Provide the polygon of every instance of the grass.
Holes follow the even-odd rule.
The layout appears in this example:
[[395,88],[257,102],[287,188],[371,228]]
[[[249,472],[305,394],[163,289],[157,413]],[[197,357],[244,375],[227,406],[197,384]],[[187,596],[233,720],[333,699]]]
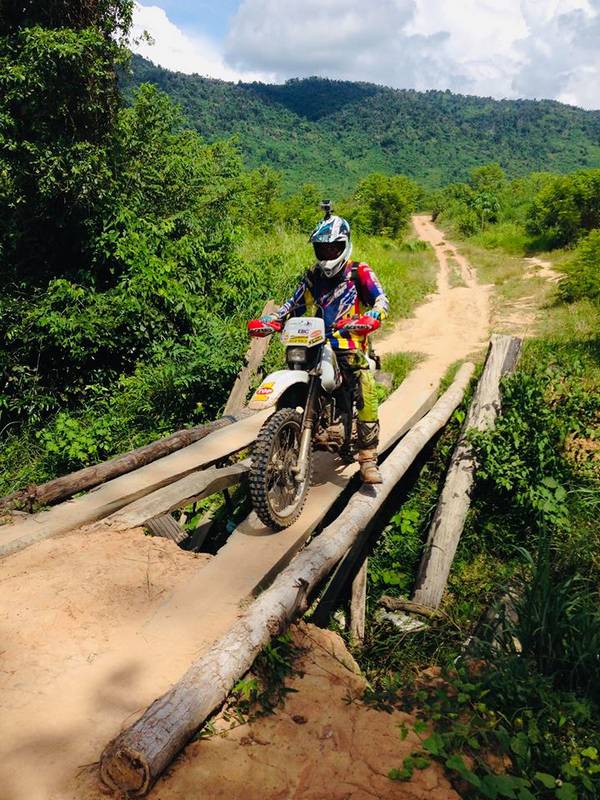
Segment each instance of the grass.
[[[410,316],[413,310],[435,287],[435,278],[437,270],[437,262],[432,248],[413,251],[404,247],[402,243],[382,237],[371,237],[360,235],[354,238],[352,259],[367,262],[376,272],[390,301],[390,321]],[[240,245],[239,252],[241,260],[260,264],[269,271],[271,293],[276,302],[283,302],[291,293],[302,276],[314,262],[314,255],[306,236],[281,229],[273,233],[254,235],[246,238]]]
[[409,352],[397,352],[399,353],[388,354],[383,357],[382,362],[382,370],[391,373],[393,378],[392,390],[397,389],[407,376],[412,369],[423,359],[420,354]]

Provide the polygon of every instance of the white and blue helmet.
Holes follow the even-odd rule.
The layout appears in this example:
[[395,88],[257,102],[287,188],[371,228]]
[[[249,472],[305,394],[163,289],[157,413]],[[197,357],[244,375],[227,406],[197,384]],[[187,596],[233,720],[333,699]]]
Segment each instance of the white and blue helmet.
[[349,223],[340,216],[328,214],[316,227],[310,237],[310,241],[313,245],[318,265],[325,277],[330,278],[338,274],[350,257],[352,248]]

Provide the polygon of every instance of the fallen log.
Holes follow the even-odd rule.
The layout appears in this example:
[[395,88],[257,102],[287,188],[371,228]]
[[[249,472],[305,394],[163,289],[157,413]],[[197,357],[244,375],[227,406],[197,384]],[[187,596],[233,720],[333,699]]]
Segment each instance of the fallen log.
[[452,456],[446,479],[428,534],[424,551],[418,572],[412,601],[420,605],[436,609],[440,605],[452,564],[470,505],[476,467],[476,459],[468,437],[470,430],[488,430],[493,426],[500,409],[500,379],[514,370],[520,353],[522,339],[510,336],[493,335],[483,373],[479,381],[458,442]]
[[[224,415],[236,413],[243,408],[250,388],[250,382],[262,363],[270,344],[271,337],[252,339],[244,360],[244,364],[237,377],[224,409]],[[261,316],[265,316],[274,312],[277,307],[273,300],[269,300],[263,309]]]
[[24,506],[31,511],[35,505],[49,505],[70,497],[80,492],[87,490],[146,465],[202,439],[212,433],[252,414],[250,410],[243,409],[201,426],[181,430],[169,436],[99,464],[84,468],[68,475],[60,477],[40,485],[31,485],[0,499],[0,514],[18,506]]
[[473,371],[473,364],[465,364],[460,369],[453,383],[428,414],[417,423],[381,466],[383,484],[376,486],[363,486],[350,500],[346,508],[334,523],[326,528],[279,574],[270,587],[255,600],[230,628],[228,632],[196,660],[173,688],[152,704],[141,717],[108,745],[100,758],[100,776],[104,783],[114,790],[128,793],[132,796],[143,796],[213,710],[222,703],[236,681],[247,671],[262,648],[297,616],[308,608],[310,596],[340,560],[426,444],[446,423],[461,401]]
[[393,597],[384,594],[379,600],[378,604],[389,611],[403,611],[430,618],[434,618],[440,616],[440,612],[435,609],[420,604],[403,598]]
[[155,536],[163,538],[167,538],[179,545],[188,537],[187,531],[169,514],[164,514],[147,520],[144,524],[147,529]]

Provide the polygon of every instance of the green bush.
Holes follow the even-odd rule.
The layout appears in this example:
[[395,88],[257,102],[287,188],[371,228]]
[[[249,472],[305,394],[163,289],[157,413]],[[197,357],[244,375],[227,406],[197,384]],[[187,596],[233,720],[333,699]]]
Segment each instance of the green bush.
[[567,277],[560,283],[560,294],[563,300],[570,302],[582,299],[589,299],[600,303],[600,228],[592,230],[578,245],[572,260],[567,269]]
[[553,246],[563,246],[571,244],[587,232],[600,226],[600,169],[580,170],[571,175],[557,176],[540,191],[531,206],[527,223],[528,231],[533,234],[546,236]]

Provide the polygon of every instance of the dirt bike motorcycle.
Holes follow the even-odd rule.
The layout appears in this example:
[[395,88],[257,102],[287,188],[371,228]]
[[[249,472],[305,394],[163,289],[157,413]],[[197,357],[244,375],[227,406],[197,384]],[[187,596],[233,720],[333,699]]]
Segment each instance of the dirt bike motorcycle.
[[[293,524],[301,514],[310,487],[314,449],[340,453],[344,460],[351,461],[355,450],[355,400],[353,387],[343,381],[334,350],[327,340],[324,321],[315,317],[289,318],[284,327],[276,321],[253,320],[247,324],[250,336],[265,337],[280,331],[288,368],[271,373],[256,390],[248,405],[252,410],[277,409],[262,426],[254,447],[249,481],[251,500],[258,517],[266,526],[280,531]],[[379,327],[380,322],[366,315],[337,322],[336,327],[366,336]],[[379,369],[379,360],[371,353],[368,357],[370,369]]]

